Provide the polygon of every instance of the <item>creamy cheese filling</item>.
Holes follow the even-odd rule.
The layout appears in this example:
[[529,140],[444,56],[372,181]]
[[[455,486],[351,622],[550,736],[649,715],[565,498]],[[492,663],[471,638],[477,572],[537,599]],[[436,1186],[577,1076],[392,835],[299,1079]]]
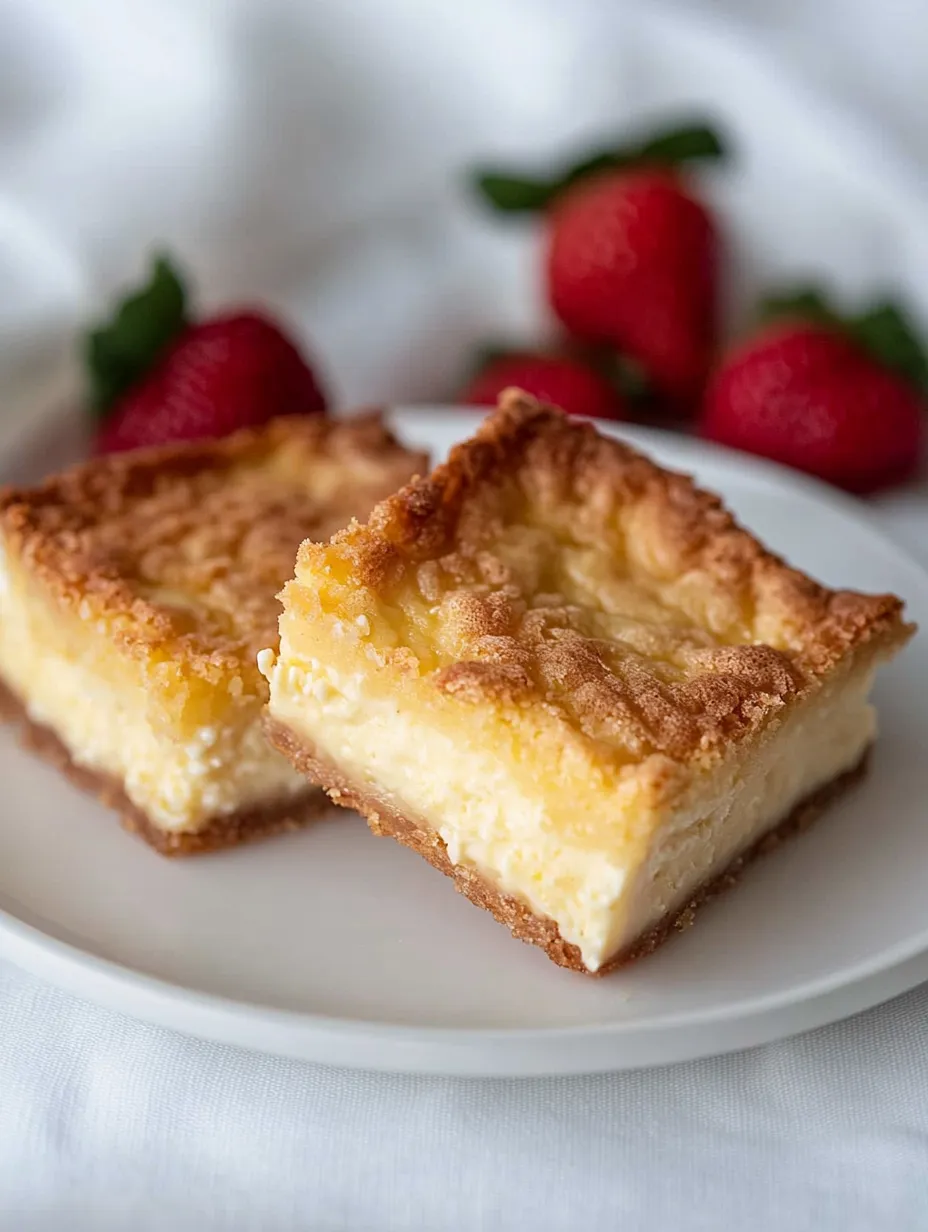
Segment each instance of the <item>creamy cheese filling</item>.
[[[642,817],[634,766],[594,799],[586,793],[582,817],[565,826],[562,805],[555,815],[548,806],[553,794],[563,788],[563,766],[539,765],[530,786],[502,732],[495,743],[469,725],[465,706],[451,718],[447,709],[420,713],[414,705],[402,706],[364,671],[341,672],[314,659],[284,661],[267,650],[258,660],[271,685],[271,713],[359,784],[440,833],[452,862],[476,870],[505,892],[522,899],[536,914],[553,918],[565,940],[578,946],[587,969],[594,971],[634,941],[781,819],[804,797],[857,762],[874,735],[874,714],[868,703],[869,671],[796,705],[785,720],[698,781],[671,812]],[[531,761],[531,747],[516,752]],[[588,784],[578,780],[578,800]]]
[[617,953],[689,899],[696,889],[722,872],[739,855],[790,814],[804,798],[857,765],[876,734],[876,714],[868,699],[873,674],[870,668],[836,688],[827,689],[798,705],[776,730],[765,736],[744,756],[732,755],[683,808],[670,814],[655,831],[647,856],[627,885],[624,909],[605,945],[605,955]]
[[153,823],[168,832],[197,831],[214,818],[301,795],[308,789],[305,781],[266,741],[261,726],[261,703],[258,698],[228,699],[228,721],[173,728],[164,716],[153,715],[154,699],[102,633],[66,613],[47,611],[40,595],[30,593],[0,566],[0,675],[23,702],[31,719],[52,729],[67,747],[75,763],[121,781],[127,795]]

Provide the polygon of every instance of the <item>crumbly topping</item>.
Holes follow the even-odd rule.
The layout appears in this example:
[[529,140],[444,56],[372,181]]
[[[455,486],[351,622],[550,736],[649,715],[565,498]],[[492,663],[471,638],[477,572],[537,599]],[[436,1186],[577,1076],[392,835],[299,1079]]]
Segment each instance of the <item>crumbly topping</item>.
[[636,756],[657,750],[677,759],[711,749],[750,730],[868,647],[875,655],[903,643],[909,634],[898,598],[827,589],[774,556],[737,523],[718,498],[593,428],[510,390],[473,439],[455,448],[444,465],[377,505],[365,526],[354,523],[325,546],[305,544],[298,560],[297,581],[324,585],[338,605],[361,587],[390,608],[391,646],[408,671],[409,650],[438,689],[468,703],[540,704],[588,737]]
[[426,466],[426,456],[405,449],[389,432],[376,412],[348,420],[288,416],[218,441],[178,445],[93,459],[28,490],[8,490],[0,496],[0,526],[8,547],[61,603],[88,620],[101,619],[124,648],[147,656],[160,651],[210,676],[229,670],[257,678],[256,652],[276,641],[279,606],[275,594],[291,574],[297,547],[306,536],[327,537]]

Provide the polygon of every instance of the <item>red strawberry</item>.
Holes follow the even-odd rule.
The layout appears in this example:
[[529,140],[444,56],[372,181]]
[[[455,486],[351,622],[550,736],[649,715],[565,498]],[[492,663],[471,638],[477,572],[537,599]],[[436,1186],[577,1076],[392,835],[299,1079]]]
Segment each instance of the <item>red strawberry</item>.
[[[701,428],[703,436],[727,445],[758,454],[810,473],[855,493],[866,493],[911,477],[918,468],[925,437],[925,402],[916,382],[925,378],[925,362],[901,313],[884,304],[852,322],[842,322],[824,308],[821,298],[807,294],[777,302],[782,307],[797,305],[784,320],[766,326],[736,349],[717,371],[707,390]],[[811,302],[815,319],[801,319]]]
[[633,148],[597,155],[551,181],[528,181],[487,174],[479,183],[496,207],[509,210],[546,209],[546,270],[548,294],[553,311],[572,334],[587,341],[610,344],[640,366],[651,385],[679,408],[693,407],[701,393],[715,343],[717,319],[717,236],[713,219],[675,167],[684,160],[720,157],[723,149],[713,131],[697,125],[649,141]]
[[476,405],[495,405],[501,393],[509,387],[517,387],[539,399],[559,407],[569,414],[608,419],[624,419],[625,411],[622,399],[608,382],[587,366],[572,358],[527,354],[512,354],[491,360],[468,385],[461,396],[462,403]]
[[572,188],[554,207],[548,219],[547,250],[547,281],[550,304],[563,324],[576,336],[592,341],[607,342],[638,362],[658,390],[674,403],[689,405],[700,395],[712,356],[716,326],[716,236],[713,222],[704,207],[691,196],[674,173],[662,170],[605,172]]
[[324,412],[326,400],[310,368],[280,326],[268,316],[252,311],[224,314],[192,325],[185,322],[183,289],[173,270],[163,261],[157,262],[150,287],[122,305],[112,325],[90,336],[90,360],[96,383],[96,406],[105,416],[96,441],[97,452],[110,452],[169,442],[221,436],[243,427],[258,425],[277,415]]

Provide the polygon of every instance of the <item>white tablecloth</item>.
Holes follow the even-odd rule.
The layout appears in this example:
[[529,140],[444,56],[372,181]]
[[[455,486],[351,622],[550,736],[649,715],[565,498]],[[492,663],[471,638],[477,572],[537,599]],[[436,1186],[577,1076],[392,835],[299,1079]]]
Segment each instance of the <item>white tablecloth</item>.
[[[895,1232],[928,1228],[928,987],[840,1025],[749,1053],[656,1071],[573,1080],[476,1082],[342,1073],[200,1043],[103,1012],[0,963],[0,1226],[11,1231],[386,1229],[571,1229]],[[212,294],[273,284],[289,266],[288,230],[305,207],[333,223],[341,261],[350,259],[354,222],[366,204],[331,187],[328,195],[270,152],[265,88],[304,90],[319,104],[332,82],[304,79],[285,32],[297,9],[311,25],[329,21],[336,5],[293,1],[0,0],[0,347],[22,359],[70,331],[93,290],[129,275],[141,241],[165,233],[196,256]],[[887,147],[909,158],[918,182],[928,164],[923,98],[928,31],[922,4],[725,3],[705,4],[714,22],[723,17],[844,107],[883,126]],[[520,0],[504,7],[532,64],[563,78],[563,30],[586,21],[594,42],[597,4]],[[493,96],[518,74],[520,59],[491,37],[503,7],[475,2],[467,10],[485,42],[472,88]],[[928,490],[895,496],[880,507],[887,526],[928,562]],[[329,354],[352,334],[357,306],[335,288],[306,309]],[[408,39],[416,21],[443,10],[439,0],[394,0],[379,43],[385,56]],[[403,282],[403,232],[371,264],[410,314],[418,311],[418,278]],[[400,184],[386,159],[371,182],[386,213],[420,173],[413,153]],[[247,129],[255,151],[246,181],[229,186],[230,147]],[[324,132],[293,130],[293,166],[309,165]],[[455,39],[437,38],[421,73],[445,74]],[[526,134],[545,107],[537,88],[518,95]],[[435,129],[453,141],[455,108],[436,106]],[[338,10],[367,22],[378,0],[350,0]],[[415,393],[415,376],[383,359],[395,387]],[[272,16],[283,32],[274,43],[258,16]],[[344,363],[345,396],[363,393]],[[400,107],[384,121],[400,126],[411,118]],[[325,284],[326,253],[313,266]]]
[[786,1042],[721,1059],[609,1077],[491,1082],[365,1075],[263,1058],[179,1037],[95,1010],[9,970],[0,969],[0,1092],[0,1208],[10,1232],[130,1232],[291,1232],[295,1229],[440,1232],[571,1232],[575,1229],[708,1232],[914,1232],[928,1227],[928,990],[922,989],[854,1020]]

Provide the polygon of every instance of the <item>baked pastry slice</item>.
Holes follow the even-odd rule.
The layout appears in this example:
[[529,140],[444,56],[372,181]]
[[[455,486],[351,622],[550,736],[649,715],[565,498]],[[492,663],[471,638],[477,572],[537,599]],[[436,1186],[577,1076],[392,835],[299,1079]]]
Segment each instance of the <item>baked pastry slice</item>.
[[375,415],[344,421],[289,416],[220,441],[172,446],[94,459],[30,489],[7,491],[0,498],[0,674],[7,710],[20,720],[32,743],[121,812],[125,822],[165,854],[201,851],[296,825],[325,801],[265,740],[260,722],[268,688],[256,665],[256,653],[275,639],[279,606],[275,594],[292,571],[296,548],[306,535],[327,536],[424,468],[427,459],[400,446]]
[[459,889],[561,965],[598,973],[646,952],[692,916],[692,908],[775,836],[806,822],[827,798],[861,774],[876,725],[868,696],[875,669],[910,637],[898,598],[828,590],[776,558],[735,522],[717,498],[586,425],[510,391],[499,410],[432,475],[415,481],[325,544],[304,543],[283,597],[279,654],[269,647],[260,658],[270,681],[269,731],[278,748],[337,801],[361,809],[375,832],[395,836],[454,878]]

